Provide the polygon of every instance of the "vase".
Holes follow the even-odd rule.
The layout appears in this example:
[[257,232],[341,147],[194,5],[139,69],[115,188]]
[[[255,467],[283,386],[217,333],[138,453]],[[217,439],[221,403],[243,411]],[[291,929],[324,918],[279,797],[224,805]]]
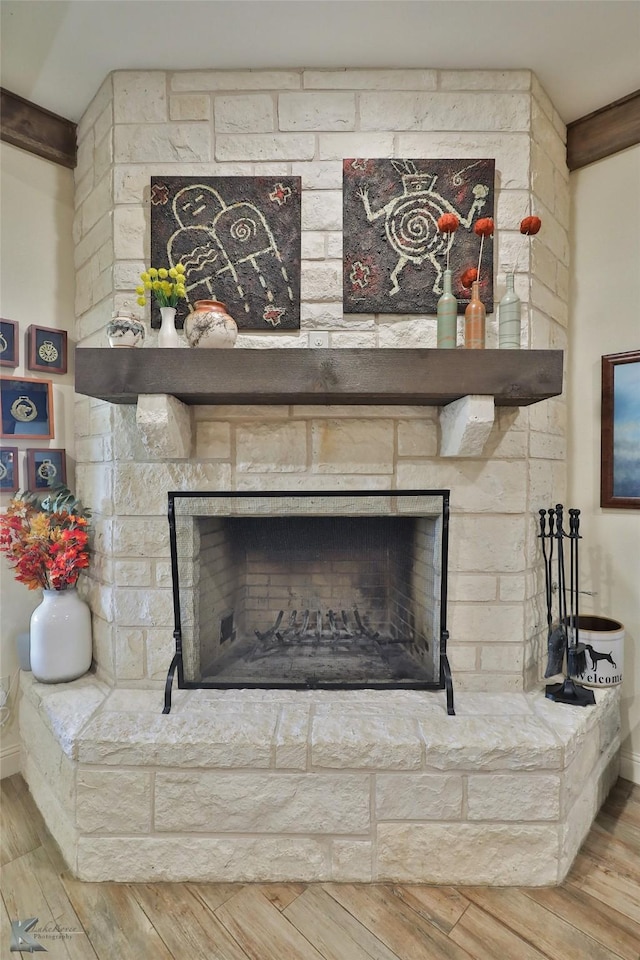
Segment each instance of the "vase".
[[486,309],[479,296],[479,282],[475,280],[472,284],[472,292],[471,299],[468,304],[465,311],[465,330],[464,343],[466,349],[484,349],[485,341]]
[[146,329],[144,323],[133,315],[122,311],[113,313],[111,321],[107,327],[107,334],[110,346],[115,348],[124,347],[130,348],[142,346],[146,333]]
[[455,348],[457,343],[457,300],[452,291],[452,270],[446,269],[443,276],[443,293],[437,304],[437,348]]
[[232,348],[236,342],[238,330],[235,320],[227,313],[225,304],[214,300],[200,300],[195,302],[195,309],[186,316],[185,323],[185,336],[189,346],[203,348]]
[[175,321],[176,307],[160,307],[161,321],[161,325],[158,337],[158,346],[162,348],[171,348],[180,346],[180,340],[175,327]]
[[92,655],[92,638],[90,610],[86,602],[79,597],[75,587],[62,590],[44,589],[42,602],[32,613],[30,623],[30,652],[31,668],[35,679],[44,683],[66,682],[82,676],[91,667]]
[[499,324],[499,349],[520,349],[521,317],[521,301],[514,288],[514,273],[506,273],[506,291],[499,304],[498,310]]

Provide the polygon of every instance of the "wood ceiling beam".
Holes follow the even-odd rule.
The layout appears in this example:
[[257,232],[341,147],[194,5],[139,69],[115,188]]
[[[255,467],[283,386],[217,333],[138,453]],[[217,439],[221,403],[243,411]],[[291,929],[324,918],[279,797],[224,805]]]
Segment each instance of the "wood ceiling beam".
[[640,142],[640,90],[633,93],[570,123],[567,126],[567,162],[570,172],[601,159],[605,158]]
[[36,155],[72,169],[76,167],[76,124],[45,109],[3,88],[0,88],[0,139]]

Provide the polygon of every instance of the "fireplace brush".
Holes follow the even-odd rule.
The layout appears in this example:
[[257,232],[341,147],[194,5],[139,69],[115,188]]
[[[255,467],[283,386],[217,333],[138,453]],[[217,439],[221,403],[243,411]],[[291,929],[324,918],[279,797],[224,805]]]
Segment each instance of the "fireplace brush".
[[[585,706],[596,703],[593,691],[577,686],[572,678],[584,671],[586,664],[585,645],[579,642],[578,609],[578,568],[579,510],[569,509],[569,534],[564,530],[564,509],[562,504],[556,504],[555,509],[540,510],[540,534],[545,570],[545,588],[547,612],[548,642],[548,660],[545,675],[547,679],[562,672],[566,656],[566,675],[563,682],[546,686],[546,697],[554,701]],[[557,542],[558,613],[557,625],[553,627],[553,541]],[[564,543],[565,539],[569,540],[570,581],[569,586],[569,608],[567,602],[567,588],[565,568]],[[548,528],[546,520],[545,512],[548,516]]]

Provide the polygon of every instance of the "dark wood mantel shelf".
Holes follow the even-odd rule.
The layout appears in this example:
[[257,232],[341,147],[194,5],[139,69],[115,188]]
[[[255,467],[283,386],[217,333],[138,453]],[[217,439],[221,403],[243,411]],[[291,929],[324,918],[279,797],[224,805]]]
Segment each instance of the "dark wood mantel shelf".
[[468,395],[493,395],[497,406],[525,406],[562,393],[563,357],[562,350],[486,350],[482,351],[422,349],[240,349],[235,350],[78,348],[75,354],[76,392],[118,404],[135,404],[139,395],[168,394],[189,405],[252,404],[388,404],[443,405]]

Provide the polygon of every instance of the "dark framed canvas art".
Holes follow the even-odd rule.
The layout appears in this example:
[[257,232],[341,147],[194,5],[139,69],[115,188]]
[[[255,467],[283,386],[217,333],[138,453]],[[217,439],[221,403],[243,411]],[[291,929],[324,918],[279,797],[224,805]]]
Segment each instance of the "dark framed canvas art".
[[31,325],[27,332],[28,356],[27,366],[29,370],[49,372],[63,374],[67,372],[67,332],[64,330]]
[[3,376],[0,382],[0,405],[1,437],[11,439],[15,438],[48,440],[54,438],[53,391],[51,381],[45,380]]
[[601,507],[640,508],[640,350],[602,356],[601,451]]
[[[472,228],[479,218],[493,218],[495,161],[491,159],[428,160],[354,159],[343,160],[343,305],[345,313],[435,314],[438,300],[443,291],[442,281],[448,247],[453,290],[458,302],[458,312],[463,313],[470,299],[470,291],[460,282],[466,269],[478,267],[481,241]],[[493,237],[483,242],[480,270],[480,297],[488,313],[493,311]],[[459,228],[451,236],[438,231],[437,221],[446,212],[459,218]]]
[[19,488],[18,447],[2,447],[0,450],[0,492],[9,493],[16,492]]
[[[180,263],[185,266],[187,301],[178,301],[175,326],[182,327],[187,312],[198,300],[213,299],[222,302],[241,330],[283,331],[300,328],[301,186],[300,177],[151,177],[151,267],[170,268]],[[160,327],[159,309],[154,303],[151,316],[152,327]]]
[[17,322],[6,319],[0,319],[0,366],[15,368],[19,363],[19,327]]
[[42,492],[62,483],[66,483],[66,451],[62,449],[41,449],[29,448],[27,452],[27,466],[28,488],[31,492]]

